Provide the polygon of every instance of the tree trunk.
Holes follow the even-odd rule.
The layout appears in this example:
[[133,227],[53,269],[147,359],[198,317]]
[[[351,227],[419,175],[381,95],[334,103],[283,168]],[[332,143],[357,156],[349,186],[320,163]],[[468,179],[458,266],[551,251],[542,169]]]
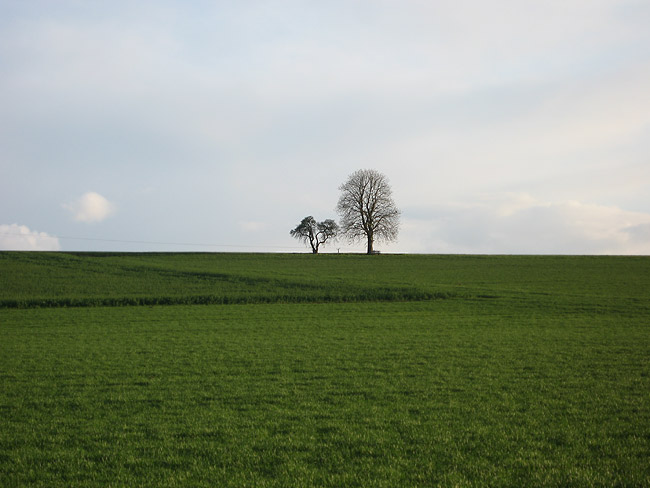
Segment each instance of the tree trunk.
[[367,254],[369,254],[369,255],[373,253],[373,239],[372,235],[368,235]]

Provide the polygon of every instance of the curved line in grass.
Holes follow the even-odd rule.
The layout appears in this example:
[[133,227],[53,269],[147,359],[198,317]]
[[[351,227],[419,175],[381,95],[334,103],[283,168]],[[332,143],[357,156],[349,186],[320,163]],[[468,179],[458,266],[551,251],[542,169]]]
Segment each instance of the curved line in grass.
[[144,297],[110,297],[58,298],[0,299],[0,307],[5,309],[14,308],[24,309],[37,308],[119,307],[126,306],[185,305],[221,305],[275,303],[334,303],[353,302],[423,301],[459,298],[458,294],[451,292],[424,292],[416,290],[390,289],[380,290],[361,290],[357,293],[328,293],[309,295],[298,295],[276,294],[272,295],[256,294],[235,296],[221,295],[205,295]]

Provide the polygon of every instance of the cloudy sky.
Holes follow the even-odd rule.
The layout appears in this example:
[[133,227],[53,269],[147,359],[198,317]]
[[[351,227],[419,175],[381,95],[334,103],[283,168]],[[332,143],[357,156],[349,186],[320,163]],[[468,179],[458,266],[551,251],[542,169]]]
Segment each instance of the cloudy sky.
[[[339,186],[355,169],[373,168],[388,176],[403,219],[398,243],[376,246],[390,252],[482,253],[650,254],[650,3],[646,0],[471,0],[193,1],[44,1],[0,0],[0,249],[228,251],[306,251],[288,233],[303,217],[334,218]],[[364,245],[341,242],[329,250],[364,251]]]

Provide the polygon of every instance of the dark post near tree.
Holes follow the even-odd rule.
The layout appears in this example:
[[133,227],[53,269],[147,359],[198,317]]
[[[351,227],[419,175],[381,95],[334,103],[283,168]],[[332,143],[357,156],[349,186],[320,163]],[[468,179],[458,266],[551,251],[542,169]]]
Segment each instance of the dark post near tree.
[[328,240],[335,238],[339,230],[339,226],[332,219],[328,219],[322,222],[317,222],[312,215],[304,218],[296,228],[290,231],[291,236],[311,246],[312,253],[317,254],[320,246]]
[[392,192],[387,179],[384,175],[374,170],[358,170],[349,176],[348,180],[339,187],[341,194],[337,206],[337,211],[341,217],[341,232],[347,236],[351,241],[367,240],[367,253],[372,255],[374,243],[378,241],[395,241],[398,235],[400,211],[396,207],[392,197]]

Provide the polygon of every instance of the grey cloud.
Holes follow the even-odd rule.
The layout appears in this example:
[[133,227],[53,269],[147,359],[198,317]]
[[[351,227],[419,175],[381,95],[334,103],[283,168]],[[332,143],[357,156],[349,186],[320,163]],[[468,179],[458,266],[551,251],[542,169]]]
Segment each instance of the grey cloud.
[[627,227],[626,226],[623,230],[629,234],[634,242],[645,244],[650,248],[650,222],[645,223]]
[[[435,207],[404,210],[405,220],[411,219],[408,235],[403,237],[402,246],[411,242],[414,249],[428,246],[431,252],[566,254],[645,254],[650,253],[650,214],[626,211],[616,208],[572,202],[549,203],[534,201],[518,201],[514,196],[509,209],[507,199],[500,202],[480,201],[469,202],[463,205],[443,205]],[[625,223],[639,222],[631,227]]]

